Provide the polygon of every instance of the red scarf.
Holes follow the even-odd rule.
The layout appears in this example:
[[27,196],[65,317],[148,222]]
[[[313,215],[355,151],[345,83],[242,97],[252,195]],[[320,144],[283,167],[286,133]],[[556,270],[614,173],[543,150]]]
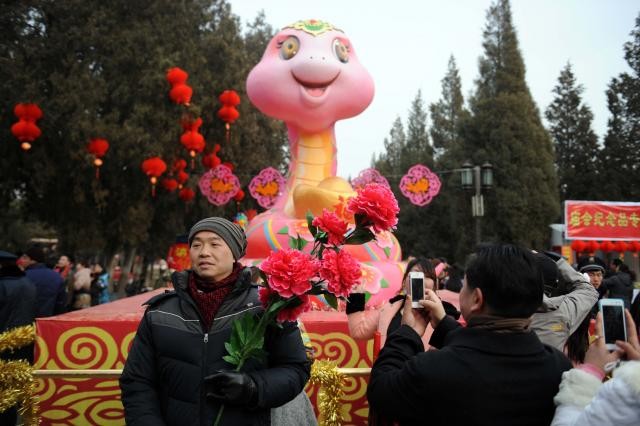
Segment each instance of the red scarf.
[[204,280],[194,272],[189,274],[188,291],[191,296],[194,300],[204,321],[205,330],[209,330],[215,316],[224,300],[231,292],[243,267],[242,265],[236,262],[230,275],[218,282],[209,282]]

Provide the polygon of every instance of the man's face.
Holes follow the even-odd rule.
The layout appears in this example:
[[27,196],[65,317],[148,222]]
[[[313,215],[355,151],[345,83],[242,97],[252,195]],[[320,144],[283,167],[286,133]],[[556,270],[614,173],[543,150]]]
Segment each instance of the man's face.
[[25,268],[30,266],[36,263],[34,260],[27,255],[25,254],[23,254],[19,259],[18,265]]
[[210,281],[219,281],[229,276],[233,269],[234,260],[233,255],[229,247],[221,237],[210,231],[200,231],[195,236],[192,241],[189,251],[192,268],[201,278]]
[[69,265],[69,258],[66,256],[61,256],[58,261],[57,264],[57,266],[64,268]]
[[593,270],[585,272],[589,275],[590,282],[595,289],[597,289],[601,286],[603,279],[603,275],[602,271],[598,270]]

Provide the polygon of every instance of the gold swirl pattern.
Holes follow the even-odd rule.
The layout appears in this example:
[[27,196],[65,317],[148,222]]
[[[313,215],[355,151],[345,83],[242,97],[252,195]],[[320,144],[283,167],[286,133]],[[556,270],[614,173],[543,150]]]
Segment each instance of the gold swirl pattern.
[[62,333],[59,338],[56,345],[56,354],[63,367],[74,369],[108,369],[114,366],[118,356],[118,346],[113,338],[108,332],[101,328],[95,327],[74,327]]
[[341,367],[355,367],[360,359],[360,351],[356,342],[348,334],[337,332],[330,332],[325,334],[321,334],[309,332],[308,334],[317,359],[328,359],[335,362]]
[[133,331],[128,334],[123,338],[121,343],[120,346],[120,352],[122,357],[125,361],[128,357],[129,352],[131,344],[136,335],[137,331]]

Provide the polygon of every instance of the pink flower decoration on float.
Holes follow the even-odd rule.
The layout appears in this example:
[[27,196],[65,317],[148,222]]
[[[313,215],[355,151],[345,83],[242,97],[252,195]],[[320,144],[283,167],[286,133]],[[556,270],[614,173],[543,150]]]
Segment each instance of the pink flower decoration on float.
[[241,186],[238,179],[226,165],[219,165],[212,169],[202,175],[199,181],[199,187],[202,194],[207,197],[210,203],[219,206],[226,204],[237,193]]
[[300,251],[287,248],[274,252],[260,264],[260,269],[267,274],[269,287],[283,298],[288,298],[294,295],[298,296],[302,295],[311,288],[310,279],[316,275],[319,266],[319,262],[308,254],[304,253]]
[[397,217],[399,210],[398,203],[390,188],[377,183],[371,183],[357,190],[357,195],[349,199],[347,207],[347,211],[355,216],[362,216],[368,225],[372,227],[375,233],[377,233],[394,228],[398,221]]
[[410,168],[407,174],[403,176],[399,185],[402,193],[406,197],[415,205],[424,206],[432,201],[432,200],[440,191],[441,183],[437,175],[424,165],[418,164]]
[[259,205],[267,209],[272,208],[281,194],[286,182],[281,173],[272,167],[269,167],[264,169],[252,179],[249,185],[249,190],[252,197],[257,200]]
[[361,267],[362,276],[361,279],[364,289],[364,290],[372,294],[375,294],[379,292],[381,288],[381,281],[383,277],[382,273],[376,268],[362,262]]
[[384,231],[379,233],[378,234],[377,232],[375,241],[378,246],[383,249],[386,248],[392,248],[394,244],[392,237],[392,233],[388,231]]
[[361,171],[358,176],[351,181],[353,187],[356,189],[365,187],[368,183],[377,183],[385,186],[390,188],[390,186],[386,178],[379,173],[375,168],[369,168]]
[[336,213],[330,211],[325,208],[321,216],[314,218],[312,222],[312,225],[327,233],[328,237],[328,244],[333,245],[339,245],[343,244],[345,234],[347,231],[348,224],[337,216]]
[[299,220],[291,222],[288,228],[287,234],[292,238],[296,238],[300,237],[306,241],[310,242],[314,241],[314,237],[309,230],[307,220]]
[[354,286],[358,284],[362,274],[359,262],[350,254],[346,251],[342,250],[338,252],[331,250],[325,250],[323,256],[319,273],[321,278],[327,281],[327,287],[330,292],[337,296],[347,297]]

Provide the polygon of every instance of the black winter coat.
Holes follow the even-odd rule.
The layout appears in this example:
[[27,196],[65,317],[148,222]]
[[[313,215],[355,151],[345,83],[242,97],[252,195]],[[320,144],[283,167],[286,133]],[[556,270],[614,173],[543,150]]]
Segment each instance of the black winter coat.
[[[120,380],[126,422],[128,426],[143,425],[212,425],[221,406],[219,402],[206,398],[202,379],[219,369],[233,371],[234,367],[221,358],[227,354],[223,344],[229,340],[232,322],[247,313],[260,314],[263,310],[257,295],[257,288],[251,284],[249,270],[245,269],[241,274],[232,292],[224,301],[216,315],[210,330],[204,330],[198,309],[187,291],[188,271],[174,274],[173,281],[175,290],[152,298],[140,324]],[[270,408],[279,406],[291,400],[302,391],[310,375],[310,366],[297,324],[288,322],[280,329],[276,327],[269,328],[265,336],[265,349],[268,353],[267,365],[263,365],[254,360],[246,363],[242,371],[250,375],[257,385],[258,393],[257,409],[225,404],[221,425],[270,425]]]
[[[36,308],[36,287],[17,266],[7,266],[0,269],[0,333],[7,331],[20,326],[30,325],[35,322]],[[33,345],[29,345],[14,351],[5,351],[0,354],[1,358],[6,360],[15,359],[25,359],[33,363]]]
[[440,349],[424,352],[423,343],[417,333],[405,324],[389,336],[372,369],[368,392],[369,407],[388,418],[399,419],[401,425],[550,425],[555,411],[553,397],[557,394],[562,373],[572,367],[568,359],[556,349],[542,344],[535,333],[497,333],[487,330],[461,327],[452,317],[447,316],[435,330],[430,340],[431,345]]

